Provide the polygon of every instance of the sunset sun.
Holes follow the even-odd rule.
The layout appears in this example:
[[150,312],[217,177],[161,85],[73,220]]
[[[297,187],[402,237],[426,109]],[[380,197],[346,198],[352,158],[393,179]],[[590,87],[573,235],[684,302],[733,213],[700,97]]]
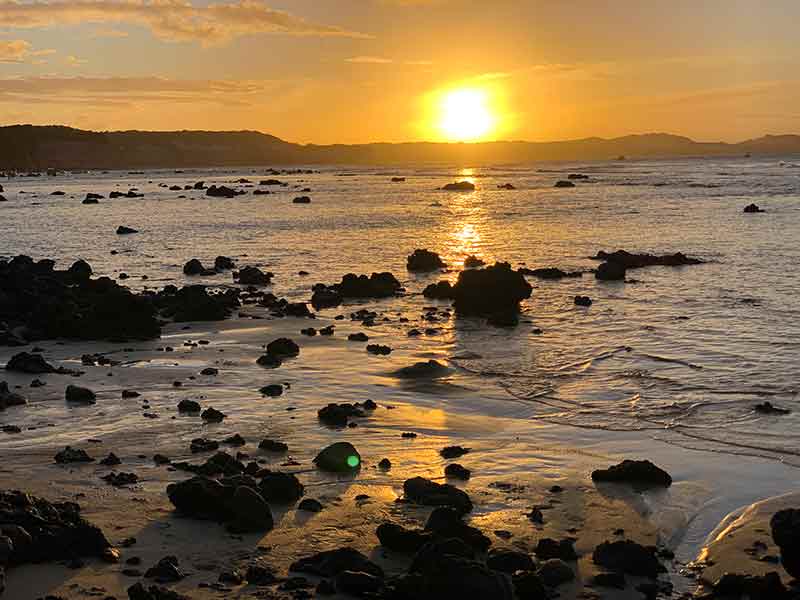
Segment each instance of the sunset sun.
[[445,138],[452,141],[473,141],[478,140],[491,133],[495,125],[496,118],[491,109],[488,92],[480,89],[467,88],[448,91],[440,98],[438,128]]

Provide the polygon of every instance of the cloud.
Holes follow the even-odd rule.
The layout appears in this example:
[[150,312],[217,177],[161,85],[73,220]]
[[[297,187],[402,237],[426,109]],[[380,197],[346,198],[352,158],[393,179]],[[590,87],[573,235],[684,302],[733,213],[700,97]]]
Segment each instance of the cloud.
[[54,54],[55,50],[50,49],[34,50],[29,42],[25,40],[0,40],[0,64],[20,63],[31,62],[35,64],[42,64],[46,61],[41,60],[41,57]]
[[173,41],[198,41],[208,45],[223,43],[240,36],[263,33],[278,33],[303,36],[336,36],[362,38],[369,36],[330,25],[315,23],[281,10],[272,9],[260,0],[243,0],[199,6],[183,0],[42,0],[24,3],[14,0],[0,1],[0,27],[8,29],[39,29],[57,26],[86,24],[132,24],[146,27],[158,38]]
[[373,56],[356,56],[349,58],[345,59],[345,62],[357,64],[389,64],[394,63],[394,60],[386,58]]
[[73,55],[65,56],[65,61],[69,66],[74,67],[79,67],[86,64],[88,60],[77,57]]
[[129,33],[125,31],[114,29],[108,28],[110,29],[101,29],[94,32],[91,37],[96,38],[124,38],[129,37]]

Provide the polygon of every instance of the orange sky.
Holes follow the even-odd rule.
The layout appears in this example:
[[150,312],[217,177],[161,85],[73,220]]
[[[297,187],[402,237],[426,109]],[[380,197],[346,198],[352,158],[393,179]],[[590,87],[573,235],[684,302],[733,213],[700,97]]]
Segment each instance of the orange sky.
[[[493,125],[479,138],[545,140],[663,131],[705,140],[735,141],[764,134],[800,132],[800,45],[796,44],[800,5],[796,0],[679,0],[666,3],[644,0],[297,0],[293,1],[201,0],[52,0],[11,2],[0,0],[0,123],[58,123],[93,129],[257,129],[293,141],[318,143],[452,139],[459,127],[443,128],[440,108],[444,92],[467,88],[484,94]],[[475,122],[469,111],[462,121]]]

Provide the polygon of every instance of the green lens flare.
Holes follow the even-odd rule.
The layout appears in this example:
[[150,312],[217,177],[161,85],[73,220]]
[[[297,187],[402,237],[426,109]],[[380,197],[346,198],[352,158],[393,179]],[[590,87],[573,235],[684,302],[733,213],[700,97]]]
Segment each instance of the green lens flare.
[[347,463],[349,467],[354,468],[358,466],[360,462],[360,458],[354,455],[351,455],[347,457]]

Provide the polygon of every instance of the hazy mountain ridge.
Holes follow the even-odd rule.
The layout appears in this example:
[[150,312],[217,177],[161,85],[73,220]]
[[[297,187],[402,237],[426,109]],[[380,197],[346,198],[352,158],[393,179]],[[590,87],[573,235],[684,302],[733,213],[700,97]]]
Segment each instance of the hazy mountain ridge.
[[549,142],[504,141],[468,144],[427,142],[315,145],[295,144],[270,135],[254,131],[184,131],[156,132],[138,131],[94,132],[59,126],[12,125],[0,128],[0,170],[85,169],[107,169],[195,167],[256,165],[335,164],[375,164],[461,163],[480,164],[515,163],[546,160],[605,160],[623,156],[630,158],[684,157],[800,154],[800,135],[769,135],[738,143],[698,142],[685,137],[662,133],[631,135],[609,139],[593,137],[584,139]]

